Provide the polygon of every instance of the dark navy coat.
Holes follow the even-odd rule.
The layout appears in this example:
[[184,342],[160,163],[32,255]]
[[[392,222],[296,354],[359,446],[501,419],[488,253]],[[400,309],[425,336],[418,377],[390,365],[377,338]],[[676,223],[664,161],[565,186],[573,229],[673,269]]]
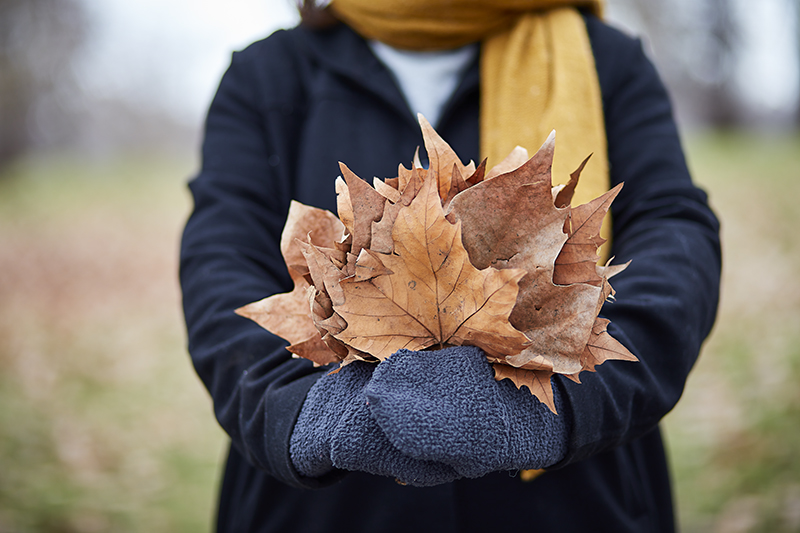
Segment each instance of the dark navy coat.
[[[687,170],[665,90],[638,42],[587,16],[603,99],[612,184],[626,183],[612,207],[615,263],[633,260],[627,270],[614,279],[617,301],[604,307],[602,315],[612,320],[609,332],[641,359],[639,363],[611,361],[581,375],[581,386],[557,377],[554,382],[570,405],[572,434],[565,460],[531,483],[505,472],[428,488],[402,487],[389,478],[337,471],[321,479],[304,479],[294,471],[289,456],[289,438],[306,393],[320,374],[309,362],[291,358],[282,340],[232,312],[241,305],[293,288],[279,251],[279,241],[290,199],[335,211],[334,180],[341,160],[363,178],[395,176],[398,162],[409,163],[416,147],[423,144],[419,128],[388,70],[373,56],[363,40],[343,24],[320,32],[302,28],[278,32],[235,55],[208,113],[201,170],[190,185],[196,206],[186,227],[181,250],[181,277],[190,351],[196,370],[212,395],[216,417],[233,441],[221,488],[218,529],[227,532],[448,532],[524,531],[657,532],[674,530],[669,478],[658,422],[676,403],[716,314],[720,268],[718,225],[702,191],[693,186]],[[437,129],[463,159],[479,160],[478,116],[479,86],[477,63],[471,67],[448,103]]]

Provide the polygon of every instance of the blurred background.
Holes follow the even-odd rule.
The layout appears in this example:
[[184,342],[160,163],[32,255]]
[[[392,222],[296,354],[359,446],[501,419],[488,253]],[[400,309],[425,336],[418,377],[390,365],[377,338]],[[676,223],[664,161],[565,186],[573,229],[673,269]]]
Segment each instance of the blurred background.
[[[214,421],[210,399],[192,370],[186,350],[176,272],[179,235],[191,205],[185,183],[197,169],[202,118],[232,51],[298,20],[290,0],[138,0],[0,0],[0,532],[193,532],[210,530],[225,437]],[[718,322],[690,379],[683,399],[665,421],[682,529],[688,532],[800,532],[800,282],[799,212],[794,203],[800,196],[800,2],[796,0],[611,0],[607,18],[628,33],[641,36],[670,89],[695,180],[707,190],[723,224],[725,263],[723,294]]]

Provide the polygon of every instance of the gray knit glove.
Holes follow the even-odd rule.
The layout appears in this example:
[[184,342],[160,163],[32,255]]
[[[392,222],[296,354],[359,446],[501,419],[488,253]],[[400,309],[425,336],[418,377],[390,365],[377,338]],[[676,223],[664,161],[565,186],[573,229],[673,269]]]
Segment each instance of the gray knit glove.
[[423,460],[405,455],[392,445],[370,414],[366,398],[363,391],[376,365],[357,362],[344,367],[336,374],[323,375],[309,391],[293,431],[290,442],[290,456],[295,469],[302,475],[308,477],[320,477],[335,468],[392,477],[403,483],[419,486],[435,485],[451,481],[460,477],[451,467],[434,461]]
[[556,416],[526,389],[519,390],[508,380],[497,382],[483,352],[478,347],[449,347],[443,350],[417,352],[401,350],[379,364],[365,390],[371,413],[392,444],[404,454],[423,461],[432,461],[449,465],[462,476],[474,478],[496,471],[539,469],[553,465],[562,459],[567,452],[568,432],[565,413],[567,406],[554,389],[556,405],[561,415]]

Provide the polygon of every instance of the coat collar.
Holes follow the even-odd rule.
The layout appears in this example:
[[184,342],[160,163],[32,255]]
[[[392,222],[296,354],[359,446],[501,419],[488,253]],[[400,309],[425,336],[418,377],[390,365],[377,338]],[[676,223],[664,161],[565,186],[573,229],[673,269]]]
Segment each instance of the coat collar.
[[[418,126],[416,118],[410,111],[403,95],[391,73],[375,56],[369,48],[365,40],[345,24],[339,24],[333,27],[322,30],[312,30],[302,27],[296,28],[298,40],[308,54],[326,69],[351,81],[381,99],[395,110],[417,130]],[[479,79],[477,59],[470,67],[443,111],[440,123],[446,121],[451,110],[461,99],[477,90]]]

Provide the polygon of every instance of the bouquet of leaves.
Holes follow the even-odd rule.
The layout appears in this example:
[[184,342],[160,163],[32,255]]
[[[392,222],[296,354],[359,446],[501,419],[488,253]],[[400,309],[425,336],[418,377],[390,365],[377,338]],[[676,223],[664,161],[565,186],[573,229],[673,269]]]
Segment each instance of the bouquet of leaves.
[[340,367],[354,361],[381,362],[399,349],[434,350],[453,345],[474,345],[484,350],[498,380],[511,379],[519,389],[524,386],[555,413],[550,377],[557,372],[580,384],[579,375],[609,359],[638,360],[606,331],[609,320],[597,317],[603,304],[615,294],[608,280],[628,265],[598,265],[598,248],[606,241],[599,236],[602,221],[622,184],[588,203],[574,207],[570,203],[586,159],[566,185],[553,187],[550,177],[556,137],[554,132],[532,158],[519,146],[506,159],[486,172],[486,163],[465,165],[422,116],[419,117],[430,166],[423,169],[416,153],[410,170],[399,164],[398,176],[368,184],[340,163],[342,174],[335,182],[338,215],[292,201],[281,241],[281,250],[295,289],[247,305],[235,311],[290,342],[287,350],[318,365],[340,362]]

